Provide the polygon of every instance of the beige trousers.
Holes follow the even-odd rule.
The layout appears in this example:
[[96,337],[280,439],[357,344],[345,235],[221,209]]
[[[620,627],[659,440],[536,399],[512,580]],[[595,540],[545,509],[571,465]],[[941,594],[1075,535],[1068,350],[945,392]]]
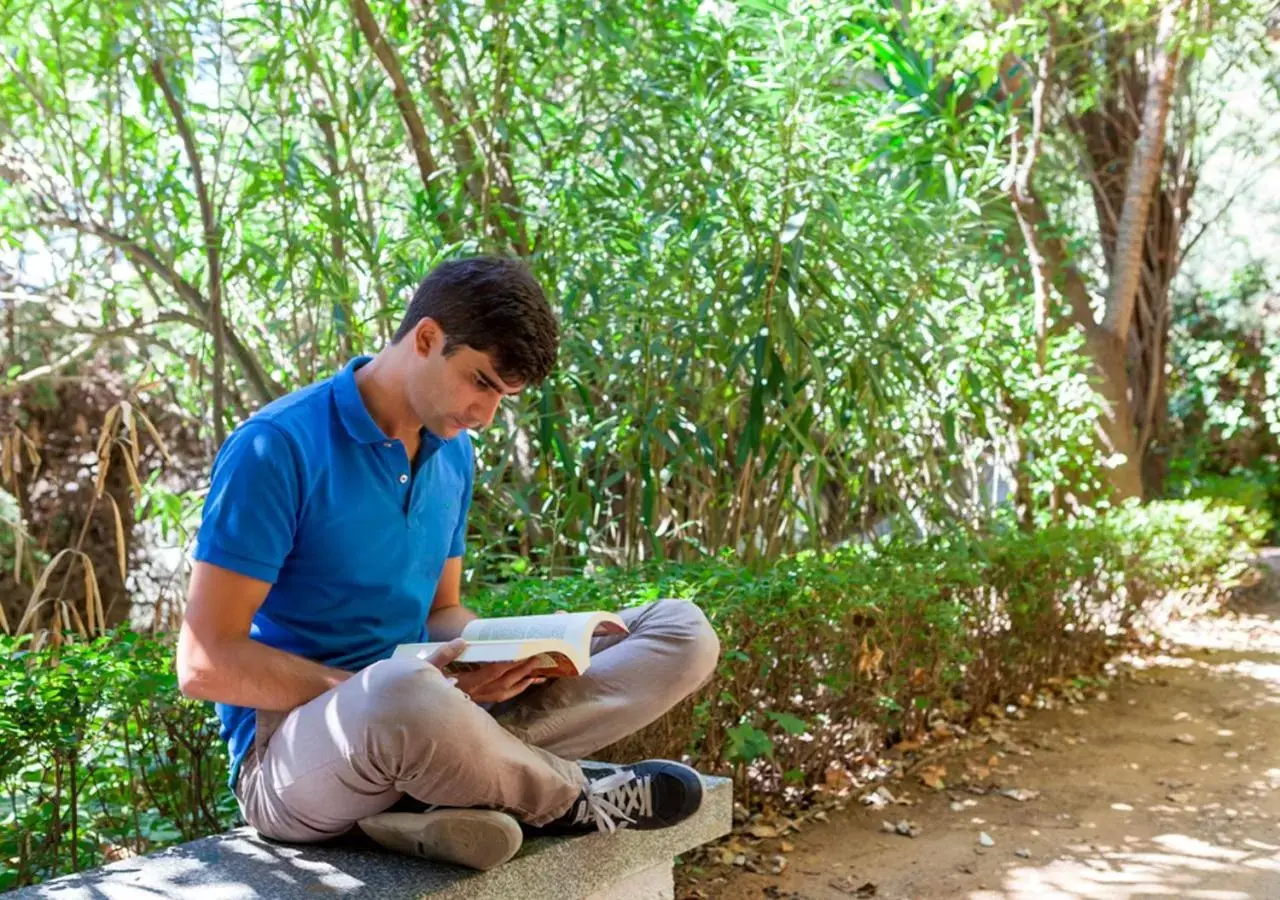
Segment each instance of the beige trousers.
[[714,672],[720,644],[702,612],[688,601],[662,600],[621,612],[631,634],[594,639],[591,668],[580,677],[551,681],[490,710],[476,704],[433,667],[412,660],[382,660],[289,713],[258,711],[255,744],[244,759],[235,790],[244,820],[265,836],[284,841],[313,842],[344,834],[360,819],[389,809],[407,795],[425,804],[502,809],[535,826],[563,815],[578,797],[585,778],[576,761],[646,726],[706,682]]

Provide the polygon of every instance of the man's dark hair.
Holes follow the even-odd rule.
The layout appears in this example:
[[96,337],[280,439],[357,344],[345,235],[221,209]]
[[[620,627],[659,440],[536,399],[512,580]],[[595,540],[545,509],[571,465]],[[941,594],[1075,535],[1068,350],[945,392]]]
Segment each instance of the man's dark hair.
[[460,344],[493,355],[498,376],[505,381],[535,384],[544,380],[554,367],[558,345],[558,326],[543,291],[523,261],[508,258],[481,256],[446,262],[435,268],[418,286],[392,342],[397,343],[427,317],[434,319],[446,334],[445,354],[451,354]]

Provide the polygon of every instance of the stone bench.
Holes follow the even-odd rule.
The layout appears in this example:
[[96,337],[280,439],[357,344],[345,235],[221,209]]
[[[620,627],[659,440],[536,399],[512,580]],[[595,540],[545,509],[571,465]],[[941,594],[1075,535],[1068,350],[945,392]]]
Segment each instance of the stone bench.
[[506,900],[672,900],[674,856],[729,833],[732,822],[732,790],[728,779],[706,777],[704,802],[698,814],[670,829],[529,840],[516,857],[504,865],[485,873],[409,858],[354,841],[320,846],[288,845],[264,840],[247,827],[8,893],[4,900],[159,900],[166,897],[187,900],[250,900],[257,897],[290,900],[342,897],[378,898],[382,900]]

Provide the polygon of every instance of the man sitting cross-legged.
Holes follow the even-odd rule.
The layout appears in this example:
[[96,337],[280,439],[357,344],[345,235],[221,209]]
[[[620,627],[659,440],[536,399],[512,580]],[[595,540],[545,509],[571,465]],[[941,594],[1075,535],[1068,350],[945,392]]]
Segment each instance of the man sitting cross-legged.
[[[654,760],[614,768],[577,761],[655,720],[711,677],[719,652],[718,640],[701,611],[688,601],[664,600],[620,613],[631,633],[594,639],[591,666],[583,675],[542,683],[529,662],[490,665],[449,678],[441,671],[464,647],[456,638],[474,614],[459,603],[463,549],[475,465],[468,431],[489,426],[502,399],[544,379],[553,367],[558,340],[556,323],[537,282],[518,261],[481,257],[443,264],[422,281],[393,340],[374,357],[355,359],[333,377],[274,401],[239,426],[217,453],[199,535],[176,663],[183,693],[215,702],[232,759],[231,784],[245,820],[268,838],[309,843],[341,835],[356,825],[390,848],[482,869],[499,864],[519,850],[524,826],[562,831],[670,826],[696,812],[703,793],[697,773],[676,762]],[[426,661],[389,658],[397,645],[428,641],[453,641]],[[388,811],[407,795],[429,808],[424,813]]]

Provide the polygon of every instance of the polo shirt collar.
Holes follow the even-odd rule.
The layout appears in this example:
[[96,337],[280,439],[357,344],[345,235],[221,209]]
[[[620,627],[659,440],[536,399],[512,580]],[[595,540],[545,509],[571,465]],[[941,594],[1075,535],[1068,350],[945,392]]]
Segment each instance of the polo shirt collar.
[[359,392],[355,379],[356,370],[371,360],[371,356],[361,356],[353,359],[335,376],[333,384],[333,393],[339,417],[350,437],[357,442],[370,444],[389,440],[370,415]]

